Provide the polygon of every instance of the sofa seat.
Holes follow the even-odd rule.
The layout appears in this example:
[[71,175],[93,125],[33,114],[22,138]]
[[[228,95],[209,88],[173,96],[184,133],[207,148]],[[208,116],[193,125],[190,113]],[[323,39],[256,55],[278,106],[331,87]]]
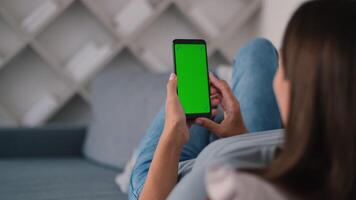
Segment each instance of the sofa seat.
[[51,200],[49,199],[64,200],[122,200],[127,199],[126,194],[121,193],[114,181],[115,176],[120,170],[108,168],[94,163],[79,157],[77,158],[31,158],[13,159],[9,158],[0,160],[0,199],[5,200]]

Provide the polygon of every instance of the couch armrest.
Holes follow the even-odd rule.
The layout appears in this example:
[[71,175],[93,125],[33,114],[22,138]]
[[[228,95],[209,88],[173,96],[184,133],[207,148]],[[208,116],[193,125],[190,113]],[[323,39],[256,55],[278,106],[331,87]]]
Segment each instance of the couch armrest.
[[86,127],[67,127],[47,126],[49,127],[29,128],[0,128],[0,158],[15,158],[20,157],[24,158],[35,157],[55,157],[82,156],[82,146],[86,131]]

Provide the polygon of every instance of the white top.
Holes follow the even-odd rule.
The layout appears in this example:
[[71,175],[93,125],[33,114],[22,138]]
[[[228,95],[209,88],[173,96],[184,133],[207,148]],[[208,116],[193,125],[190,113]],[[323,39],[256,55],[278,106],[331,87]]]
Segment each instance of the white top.
[[291,198],[280,191],[275,187],[266,181],[259,177],[251,174],[242,172],[238,172],[231,167],[224,166],[222,167],[215,167],[209,170],[205,180],[207,192],[210,200],[286,200]]

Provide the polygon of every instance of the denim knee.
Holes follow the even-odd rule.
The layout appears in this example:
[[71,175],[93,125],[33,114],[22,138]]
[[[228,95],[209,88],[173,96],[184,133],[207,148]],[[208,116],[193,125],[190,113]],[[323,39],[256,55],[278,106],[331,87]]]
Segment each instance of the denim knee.
[[255,38],[245,43],[238,51],[235,56],[235,58],[239,56],[240,53],[244,54],[248,54],[252,55],[258,53],[268,54],[276,56],[277,55],[277,51],[273,44],[268,39],[262,38]]
[[273,77],[275,73],[278,66],[278,54],[276,49],[272,43],[268,40],[263,38],[257,38],[248,42],[241,47],[235,56],[233,63],[233,71],[232,75],[233,79],[232,86],[234,87],[237,83],[243,73],[260,74],[269,75],[266,77]]
[[[243,60],[243,62],[254,62],[258,61],[261,62],[265,61],[272,62],[275,64],[271,66],[277,66],[278,62],[278,52],[272,43],[268,40],[264,38],[256,38],[244,44],[240,49],[239,49],[234,58],[234,66],[236,66],[237,65],[239,61]],[[254,67],[259,67],[262,65],[251,65]],[[247,65],[243,65],[241,66],[245,66]]]

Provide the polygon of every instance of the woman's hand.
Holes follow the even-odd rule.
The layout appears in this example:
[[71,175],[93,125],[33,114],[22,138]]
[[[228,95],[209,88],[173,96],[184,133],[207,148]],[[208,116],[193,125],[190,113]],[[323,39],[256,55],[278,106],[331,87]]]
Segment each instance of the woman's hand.
[[[241,113],[239,103],[235,97],[227,82],[223,80],[220,80],[211,73],[209,73],[209,77],[211,86],[212,93],[217,93],[211,96],[212,102],[215,101],[214,103],[218,101],[221,102],[221,106],[224,113],[224,117],[223,121],[219,124],[207,118],[197,118],[194,122],[210,130],[214,133],[220,137],[227,137],[236,135],[248,132],[244,124]],[[216,110],[212,110],[213,114],[216,114]],[[213,100],[217,98],[219,100]]]
[[186,121],[185,113],[179,101],[177,94],[177,81],[176,74],[172,73],[167,84],[166,111],[164,130],[162,135],[163,139],[174,145],[181,147],[188,142],[189,138],[189,126]]
[[165,123],[163,131],[158,143],[151,163],[149,169],[145,183],[139,198],[141,200],[165,200],[176,184],[178,177],[178,166],[180,154],[184,144],[188,142],[189,137],[189,133],[184,112],[177,95],[177,82],[175,74],[172,73],[167,84],[166,110]]
[[[192,122],[187,122],[184,111],[180,103],[177,93],[177,81],[176,74],[172,73],[167,84],[166,110],[165,124],[163,134],[164,139],[176,145],[181,146],[188,142],[189,136],[189,128]],[[212,110],[212,114],[214,117],[217,113],[217,107],[220,103],[220,100],[218,92],[213,86],[210,86],[210,94]]]
[[[178,167],[179,159],[183,145],[188,142],[189,136],[189,125],[187,124],[185,114],[177,95],[177,80],[175,74],[172,73],[167,84],[166,112],[164,129],[159,141],[152,160],[145,183],[139,198],[141,200],[161,200],[166,199],[169,194],[177,183],[178,175]],[[216,107],[220,102],[218,91],[214,88],[211,88],[211,95],[212,107]],[[211,111],[216,114],[216,108]]]

